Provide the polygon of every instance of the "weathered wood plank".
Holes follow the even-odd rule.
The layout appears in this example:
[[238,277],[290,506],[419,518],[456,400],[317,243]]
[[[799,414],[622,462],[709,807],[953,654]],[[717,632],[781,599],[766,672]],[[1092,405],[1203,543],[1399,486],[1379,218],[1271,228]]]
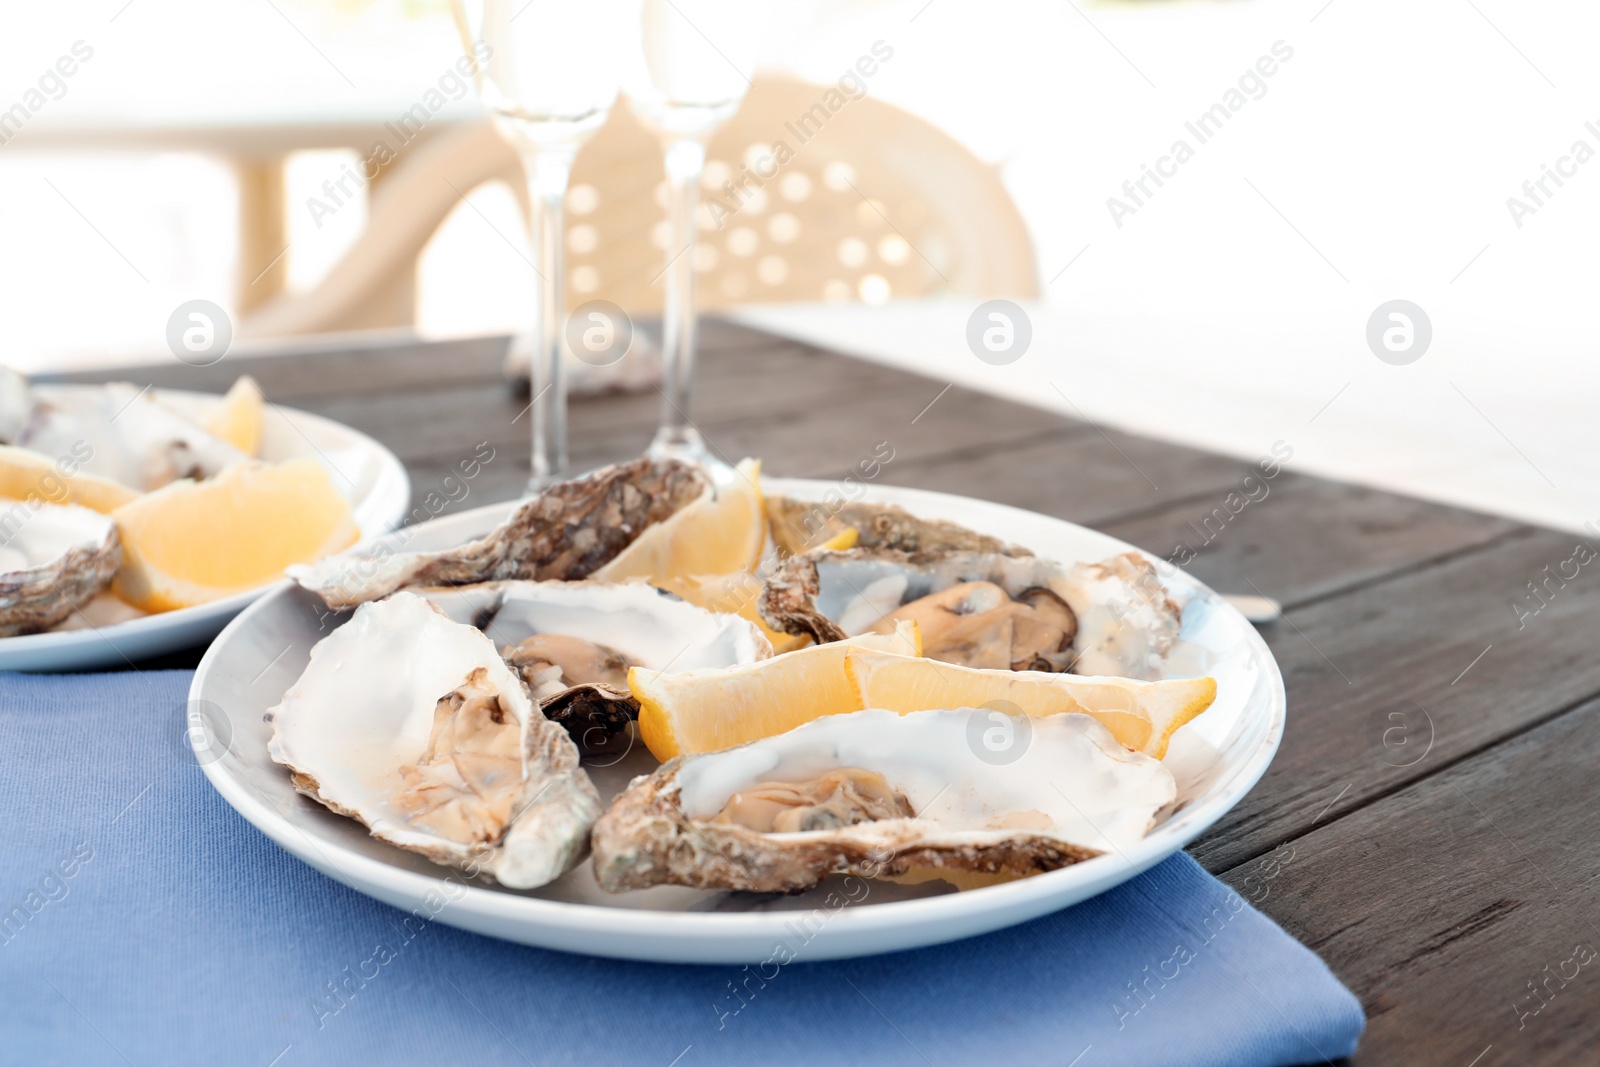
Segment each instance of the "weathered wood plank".
[[1152,551],[1218,589],[1250,593],[1253,585],[1291,606],[1386,576],[1453,552],[1484,545],[1523,527],[1513,521],[1281,470],[1270,480],[1253,471],[1209,496],[1103,525],[1105,531]]
[[[509,337],[500,335],[434,341],[421,339],[408,331],[375,331],[242,346],[209,367],[192,367],[174,358],[143,366],[46,376],[51,380],[88,382],[122,380],[159,387],[222,393],[242,374],[254,376],[270,399],[296,404],[303,399],[350,393],[372,396],[467,384],[498,385],[504,381],[502,370]],[[816,351],[800,343],[720,320],[705,320],[700,336],[702,356],[759,359],[773,355]]]
[[[799,423],[812,425],[820,447],[848,426],[872,424],[904,425],[942,386],[889,369],[794,347],[751,355],[731,353],[707,354],[696,390],[694,419],[714,445],[732,453],[748,439],[747,427],[792,430]],[[437,383],[430,389],[387,392],[346,391],[303,397],[293,404],[344,423],[385,441],[403,459],[428,457],[449,449],[463,433],[477,433],[476,439],[513,447],[528,436],[527,399],[514,394],[500,378],[471,382]],[[569,404],[569,435],[576,449],[591,437],[628,440],[633,455],[647,446],[658,424],[662,399],[654,388],[643,392],[576,397]],[[1061,426],[1065,420],[1044,411],[1028,411],[1006,421],[1018,432]],[[1007,402],[984,397],[993,413],[1007,410]],[[983,427],[974,420],[970,433],[983,433]],[[270,400],[280,401],[263,383]]]
[[[1086,525],[1101,525],[1114,517],[1168,504],[1175,500],[1219,495],[1243,476],[1246,467],[1238,461],[1082,423],[1071,423],[1074,431],[1009,446],[981,445],[909,460],[884,475],[896,484],[968,495],[1033,510]],[[1029,410],[1015,404],[1011,410],[1018,413]]]
[[191,367],[174,358],[152,365],[52,376],[52,380],[90,382],[120,379],[153,386],[222,393],[243,373],[255,377],[269,399],[299,405],[303,398],[359,392],[371,395],[433,388],[448,381],[498,381],[508,338],[500,336],[434,342],[421,340],[404,331],[385,331],[368,334],[287,341],[255,354],[244,348],[207,367]]
[[[835,394],[825,382],[775,390],[770,401],[733,407],[719,402],[695,419],[713,452],[733,463],[747,455],[760,457],[770,475],[840,478],[865,457],[886,454],[880,443],[894,456],[881,478],[893,481],[899,465],[961,450],[1010,449],[1042,437],[1067,441],[1093,432],[1087,427],[1045,412],[1013,408],[1004,400],[953,388],[920,420],[917,413],[940,388],[907,376],[896,388],[844,389]],[[387,442],[405,462],[419,467],[466,454],[484,440],[525,468],[529,450],[527,417],[496,387],[428,396],[389,397],[382,405],[344,397],[312,408]],[[578,400],[570,408],[572,465],[575,471],[637,455],[648,443],[657,425],[659,399],[654,393]]]
[[1363,1000],[1370,1022],[1356,1064],[1466,1064],[1593,1063],[1596,1004],[1600,1002],[1600,930],[1596,920],[1596,888],[1600,883],[1600,806],[1594,803],[1595,766],[1600,765],[1600,702],[1593,702],[1342,818],[1330,819],[1259,860],[1228,870],[1221,877],[1320,954]]
[[1592,562],[1558,588],[1552,580],[1543,608],[1526,585],[1574,556],[1575,536],[1531,529],[1439,563],[1290,612],[1265,634],[1286,679],[1290,713],[1282,748],[1260,785],[1190,850],[1211,869],[1225,869],[1305,831],[1321,819],[1340,816],[1448,762],[1479,750],[1600,692],[1600,659],[1594,655],[1594,634],[1600,626],[1600,568]]

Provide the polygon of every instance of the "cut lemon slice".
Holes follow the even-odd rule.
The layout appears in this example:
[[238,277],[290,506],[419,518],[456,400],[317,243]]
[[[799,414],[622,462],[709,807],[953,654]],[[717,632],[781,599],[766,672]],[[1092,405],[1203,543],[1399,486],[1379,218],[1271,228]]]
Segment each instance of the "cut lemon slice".
[[250,456],[259,455],[262,426],[264,398],[256,382],[250,376],[241,376],[228,391],[217,410],[203,422],[203,428]]
[[210,481],[177,481],[115,510],[125,560],[112,589],[121,599],[146,611],[159,612],[200,604],[264,585],[281,577],[286,566],[320,559],[351,545],[359,536],[348,502],[335,486],[326,470],[316,460],[300,459],[277,465],[249,463],[229,468]]
[[54,462],[49,456],[26,449],[0,445],[0,498],[58,504],[77,504],[105,514],[136,499],[140,495],[136,490],[97,476],[76,471],[79,459],[66,456]]
[[853,649],[918,654],[921,645],[914,623],[902,623],[894,635],[867,635],[840,642],[806,648],[752,664],[726,668],[666,673],[635,667],[629,671],[629,686],[640,703],[639,722],[641,736],[650,753],[663,762],[678,755],[716,751],[781,733],[819,717],[861,710],[862,704],[844,669],[845,656]]
[[751,570],[760,560],[766,536],[765,513],[759,484],[760,460],[745,459],[727,482],[719,482],[714,493],[687,505],[661,523],[649,527],[621,553],[593,575],[597,580],[612,581],[640,578],[668,587],[678,581],[705,575],[720,575]]
[[1101,721],[1123,745],[1161,759],[1173,732],[1208,708],[1216,697],[1216,684],[1212,677],[1150,681],[1026,671],[977,669],[936,661],[859,648],[847,650],[845,669],[863,706],[902,712],[961,707],[1016,709],[1033,717],[1071,711],[1086,713]]
[[818,547],[822,550],[831,551],[844,551],[855,547],[859,538],[859,530],[852,527],[847,528],[826,541]]

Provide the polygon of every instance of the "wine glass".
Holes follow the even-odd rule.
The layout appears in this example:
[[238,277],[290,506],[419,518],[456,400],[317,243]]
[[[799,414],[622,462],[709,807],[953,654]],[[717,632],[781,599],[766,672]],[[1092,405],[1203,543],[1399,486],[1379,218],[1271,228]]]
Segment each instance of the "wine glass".
[[696,357],[695,246],[701,180],[709,138],[718,126],[734,114],[750,86],[756,50],[765,21],[764,4],[748,0],[643,0],[640,23],[643,64],[628,79],[626,89],[634,111],[662,141],[668,194],[668,233],[663,322],[663,401],[661,423],[648,452],[653,456],[683,458],[714,465],[691,418],[692,382]]
[[620,87],[618,27],[627,23],[633,5],[626,0],[451,0],[466,52],[478,61],[477,79],[493,123],[521,157],[530,195],[529,229],[538,278],[531,364],[532,474],[528,489],[534,493],[565,475],[567,466],[566,391],[562,367],[565,302],[563,211],[572,165],[578,149],[603,125]]

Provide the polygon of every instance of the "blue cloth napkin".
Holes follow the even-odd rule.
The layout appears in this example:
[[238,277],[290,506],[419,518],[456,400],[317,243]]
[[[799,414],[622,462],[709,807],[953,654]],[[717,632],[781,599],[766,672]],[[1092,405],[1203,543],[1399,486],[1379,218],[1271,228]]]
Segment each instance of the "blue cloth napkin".
[[1362,1008],[1317,957],[1182,854],[1095,900],[1010,930],[928,949],[840,962],[795,963],[763,974],[733,966],[668,966],[588,958],[508,944],[433,923],[403,940],[399,912],[337,884],[282,851],[233,812],[209,786],[182,744],[188,671],[77,676],[0,675],[0,1058],[7,1063],[333,1065],[408,1063],[495,1065],[620,1063],[680,1067],[714,1064],[870,1064],[1270,1065],[1318,1062],[1351,1054],[1364,1025]]

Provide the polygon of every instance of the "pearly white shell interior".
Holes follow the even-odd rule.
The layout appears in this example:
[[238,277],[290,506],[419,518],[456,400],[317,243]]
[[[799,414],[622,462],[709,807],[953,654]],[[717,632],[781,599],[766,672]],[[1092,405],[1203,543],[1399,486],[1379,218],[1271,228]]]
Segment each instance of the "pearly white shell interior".
[[67,505],[19,503],[0,508],[0,573],[8,573],[46,566],[77,545],[98,546],[104,543],[114,524],[110,517],[77,505]]
[[[539,633],[559,634],[588,640],[615,649],[634,664],[655,670],[688,670],[726,667],[753,662],[770,656],[770,643],[752,623],[738,616],[713,613],[642,583],[559,582],[510,581],[489,586],[423,592],[456,620],[479,622],[497,649]],[[492,612],[486,621],[480,616]]]
[[182,472],[185,467],[197,466],[210,475],[250,457],[165,405],[147,391],[127,383],[116,382],[97,387],[40,385],[32,390],[37,401],[24,446],[47,455],[73,455],[86,443],[90,446],[82,470],[142,491],[157,488]]
[[524,724],[534,709],[522,686],[483,633],[441,615],[422,597],[400,591],[381,601],[361,605],[347,623],[313,646],[305,671],[270,714],[275,730],[268,747],[273,759],[317,779],[322,797],[357,814],[378,836],[398,842],[436,843],[434,835],[412,829],[391,804],[401,785],[400,767],[418,761],[428,745],[436,702],[459,685],[474,669],[485,668],[508,709]]
[[[720,810],[735,792],[769,781],[803,782],[840,767],[858,767],[882,774],[911,804],[929,837],[944,841],[978,843],[1015,833],[1049,836],[1102,851],[1126,850],[1143,837],[1157,811],[1176,797],[1174,777],[1160,761],[1125,749],[1094,718],[1076,713],[1029,719],[1006,716],[990,710],[965,708],[900,714],[878,709],[820,718],[788,732],[737,748],[685,760],[675,779],[682,810],[693,819],[708,819]],[[1049,828],[1008,831],[994,826],[1008,815],[1043,813]],[[839,831],[768,835],[775,840],[826,834],[870,836],[872,823]]]

